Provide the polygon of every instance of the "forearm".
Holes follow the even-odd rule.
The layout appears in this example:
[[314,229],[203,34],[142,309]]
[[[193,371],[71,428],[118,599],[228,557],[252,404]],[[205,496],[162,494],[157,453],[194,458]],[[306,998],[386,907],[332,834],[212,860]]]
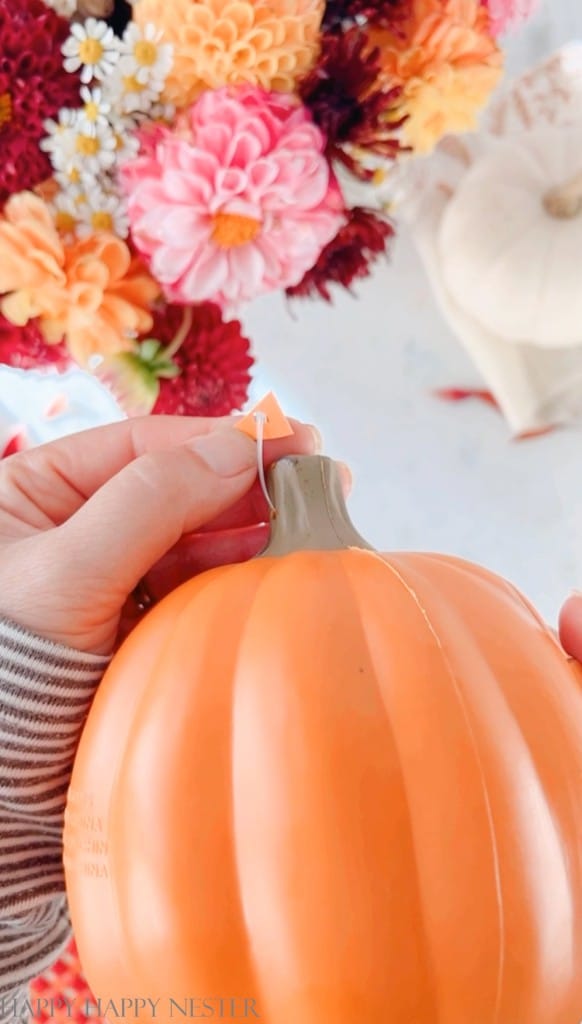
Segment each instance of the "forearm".
[[62,860],[62,836],[64,808],[73,760],[85,719],[109,659],[77,652],[37,637],[0,618],[0,1020],[13,1018],[13,1002],[26,1000],[28,982],[54,961],[70,936]]

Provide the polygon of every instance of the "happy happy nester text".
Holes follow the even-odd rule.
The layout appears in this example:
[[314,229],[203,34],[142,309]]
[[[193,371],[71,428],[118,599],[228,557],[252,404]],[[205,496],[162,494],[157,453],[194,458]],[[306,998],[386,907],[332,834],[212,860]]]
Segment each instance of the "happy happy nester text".
[[[41,997],[25,1001],[9,1000],[0,998],[0,1018],[6,1021],[11,1020],[18,1024],[29,1018],[44,1015],[54,1016],[57,1010],[62,1016],[63,1010],[69,1018],[80,1011],[87,1017],[104,1018],[110,1021],[122,1018],[138,1018],[145,1012],[147,1019],[155,1019],[158,1013],[162,1014],[161,1000],[136,997],[113,1000],[86,1000],[80,1005],[78,1000],[69,1000],[64,997],[49,999]],[[260,1016],[255,999],[242,998],[212,998],[190,997],[182,1000],[170,999],[165,1009],[168,1016],[175,1019],[224,1020],[258,1020]]]

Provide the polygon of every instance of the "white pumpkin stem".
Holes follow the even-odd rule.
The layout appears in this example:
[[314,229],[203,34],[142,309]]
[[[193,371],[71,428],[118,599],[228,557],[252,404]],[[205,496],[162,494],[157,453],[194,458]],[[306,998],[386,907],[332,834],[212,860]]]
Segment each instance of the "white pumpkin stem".
[[280,459],[269,470],[267,483],[274,508],[271,517],[271,538],[267,547],[259,557],[281,556],[300,550],[338,550],[352,548],[374,550],[357,532],[349,517],[344,498],[342,480],[337,463],[325,456],[293,456]]
[[572,219],[582,214],[582,171],[563,185],[548,191],[545,195],[543,200],[546,211],[556,219]]

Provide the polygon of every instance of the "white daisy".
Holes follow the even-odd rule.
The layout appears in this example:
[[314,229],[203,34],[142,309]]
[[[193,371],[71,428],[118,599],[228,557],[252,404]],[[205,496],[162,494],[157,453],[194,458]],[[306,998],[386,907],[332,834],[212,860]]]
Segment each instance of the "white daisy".
[[64,67],[67,72],[75,72],[81,67],[81,83],[88,84],[95,78],[102,80],[112,73],[119,59],[119,42],[112,29],[105,21],[89,18],[83,23],[74,23],[71,27],[71,33],[61,48],[65,58]]
[[74,163],[77,114],[76,110],[60,109],[57,121],[50,119],[45,120],[44,125],[47,135],[40,141],[39,148],[48,154],[55,172],[67,169],[72,158]]
[[46,132],[46,137],[42,139],[39,145],[44,152],[50,153],[61,146],[63,139],[67,138],[67,133],[76,125],[77,111],[63,107],[58,114],[58,121],[50,118],[43,121],[43,126]]
[[116,161],[119,166],[128,160],[135,158],[138,154],[140,149],[140,143],[139,139],[135,133],[139,123],[131,117],[116,119],[112,124],[112,129],[116,143]]
[[80,208],[80,219],[77,232],[80,237],[84,237],[99,231],[108,231],[122,238],[126,238],[129,232],[129,223],[125,199],[120,194],[108,191],[97,185],[88,191],[85,204]]
[[103,97],[103,90],[99,87],[95,87],[91,89],[87,86],[82,86],[80,92],[81,98],[84,104],[79,113],[79,122],[90,135],[97,127],[105,128],[109,123],[109,116],[111,112],[111,104]]
[[163,86],[155,83],[153,79],[147,83],[140,82],[133,74],[124,74],[122,69],[119,65],[106,84],[106,94],[118,115],[148,114],[153,106],[158,103]]
[[74,156],[69,162],[69,166],[77,166],[80,171],[95,175],[112,168],[116,159],[116,144],[115,137],[109,125],[105,126],[95,126],[88,132],[80,121],[74,131],[75,139],[75,151]]
[[78,156],[74,152],[72,158],[65,162],[61,169],[56,170],[53,176],[61,191],[68,194],[71,193],[76,195],[78,191],[83,192],[96,183],[97,179],[96,175],[89,172],[82,165]]
[[160,93],[173,64],[173,48],[171,44],[162,42],[163,34],[153,23],[146,24],[143,28],[134,22],[130,22],[125,31],[120,47],[121,56],[120,65],[125,76],[134,76],[136,80],[144,85],[153,82]]

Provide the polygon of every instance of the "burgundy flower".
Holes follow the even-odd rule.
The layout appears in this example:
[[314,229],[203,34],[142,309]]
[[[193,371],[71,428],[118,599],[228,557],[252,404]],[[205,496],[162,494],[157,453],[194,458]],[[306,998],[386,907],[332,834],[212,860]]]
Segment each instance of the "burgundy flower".
[[[242,333],[242,326],[238,320],[224,322],[219,307],[212,303],[204,303],[192,309],[193,321],[184,341],[173,359],[182,373],[172,379],[161,379],[159,396],[153,409],[153,414],[171,414],[197,416],[223,416],[241,407],[246,400],[250,378],[249,369],[254,364],[249,349],[249,341]],[[151,335],[168,346],[181,328],[186,311],[183,307],[169,306],[162,309],[155,319]]]
[[327,301],[331,301],[330,285],[335,283],[349,289],[354,281],[368,276],[375,261],[386,250],[389,239],[395,234],[391,223],[362,208],[353,208],[349,213],[349,219],[336,236],[324,249],[317,263],[304,277],[298,285],[286,290],[289,297],[321,297]]
[[328,32],[323,36],[319,61],[301,83],[301,97],[312,113],[314,119],[327,137],[330,156],[340,160],[361,177],[366,177],[370,174],[359,166],[344,147],[348,144],[387,158],[393,158],[403,149],[396,133],[404,122],[402,118],[395,114],[396,104],[401,92],[401,88],[388,88],[381,82],[379,50],[370,46],[365,29],[354,27],[345,32]]
[[47,345],[44,340],[35,320],[31,320],[25,327],[17,327],[0,314],[0,363],[21,369],[53,368],[61,372],[73,364],[63,343],[55,345]]
[[56,116],[61,107],[76,107],[80,104],[78,76],[64,71],[61,47],[70,30],[70,24],[39,0],[0,0],[0,153],[0,202],[4,202],[11,193],[33,187],[51,175],[51,166],[48,156],[39,149],[39,143],[46,133],[43,124],[44,119]]

